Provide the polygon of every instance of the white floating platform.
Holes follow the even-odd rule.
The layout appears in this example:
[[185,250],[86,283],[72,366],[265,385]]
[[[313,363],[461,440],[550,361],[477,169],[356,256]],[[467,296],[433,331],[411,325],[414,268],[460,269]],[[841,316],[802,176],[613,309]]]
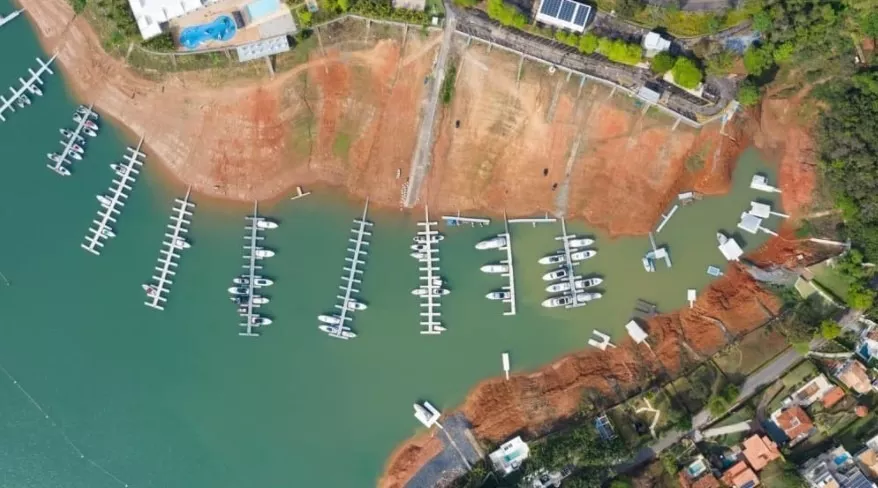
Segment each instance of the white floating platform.
[[37,84],[43,85],[42,75],[45,73],[54,74],[49,65],[56,59],[57,55],[53,55],[46,63],[38,58],[35,59],[40,66],[35,73],[32,69],[29,69],[30,76],[25,80],[20,80],[21,85],[18,89],[10,87],[11,96],[8,100],[0,95],[0,122],[5,121],[5,113],[8,111],[15,111],[13,106],[19,98],[28,94],[33,94],[33,87]]
[[152,294],[147,294],[145,305],[158,310],[164,310],[164,304],[170,291],[170,287],[173,283],[170,278],[176,274],[177,262],[180,256],[179,252],[186,248],[182,245],[188,246],[185,236],[188,232],[188,227],[191,223],[192,210],[195,205],[189,200],[191,189],[190,187],[183,199],[176,198],[172,210],[170,220],[171,233],[166,233],[155,270],[159,273],[154,276],[152,285],[154,288]]

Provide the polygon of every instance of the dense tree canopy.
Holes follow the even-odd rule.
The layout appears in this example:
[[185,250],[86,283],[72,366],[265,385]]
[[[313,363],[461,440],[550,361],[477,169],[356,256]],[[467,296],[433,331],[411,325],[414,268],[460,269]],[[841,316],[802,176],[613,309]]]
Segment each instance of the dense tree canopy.
[[672,71],[673,76],[676,83],[685,88],[692,89],[696,88],[701,82],[703,78],[703,74],[701,70],[693,60],[683,57],[679,57],[674,64]]
[[652,71],[658,74],[663,74],[672,69],[676,61],[676,58],[668,52],[661,52],[652,59],[650,65]]

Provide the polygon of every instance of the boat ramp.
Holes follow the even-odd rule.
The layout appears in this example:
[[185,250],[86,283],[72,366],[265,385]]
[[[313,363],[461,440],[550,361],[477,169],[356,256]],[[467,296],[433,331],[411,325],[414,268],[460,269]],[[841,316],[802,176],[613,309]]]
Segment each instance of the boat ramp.
[[350,339],[357,336],[347,324],[352,320],[350,312],[363,309],[367,306],[352,297],[361,291],[354,286],[361,284],[361,277],[363,273],[361,266],[366,263],[362,258],[369,253],[365,248],[370,244],[367,238],[373,234],[367,229],[373,226],[372,222],[366,220],[368,209],[368,200],[360,218],[354,220],[354,225],[351,230],[352,236],[348,240],[350,244],[346,251],[351,255],[345,257],[344,274],[342,278],[343,282],[339,287],[343,294],[336,297],[341,301],[334,306],[339,311],[334,317],[337,324],[323,328],[330,337],[341,339]]
[[47,167],[59,174],[63,176],[68,176],[71,174],[69,170],[65,165],[71,165],[72,163],[69,158],[80,159],[84,153],[85,143],[84,134],[92,137],[96,136],[98,128],[96,121],[98,115],[93,109],[93,103],[87,107],[81,105],[75,113],[73,119],[78,125],[71,131],[64,128],[60,129],[63,138],[60,142],[62,146],[62,150],[60,154],[53,153],[47,154],[50,161]]
[[255,273],[263,268],[257,261],[273,256],[274,252],[263,248],[259,244],[264,238],[258,231],[277,228],[277,224],[258,215],[258,202],[254,201],[253,214],[246,216],[244,255],[245,263],[243,267],[247,273],[235,279],[235,285],[229,290],[233,294],[232,299],[238,306],[238,313],[245,320],[240,325],[239,336],[256,337],[260,335],[254,330],[271,323],[269,319],[255,312],[262,304],[269,302],[267,298],[256,294],[258,290],[264,286],[270,286],[271,282],[266,280],[260,285],[256,281],[265,279]]
[[439,300],[442,294],[446,293],[443,280],[439,274],[439,267],[438,246],[439,232],[434,228],[438,223],[429,220],[429,212],[425,205],[425,220],[418,223],[420,230],[416,233],[423,247],[420,252],[414,253],[419,262],[420,279],[423,283],[414,292],[420,296],[421,301],[420,324],[427,328],[419,333],[426,335],[439,335],[446,329],[437,318],[442,314],[438,311],[440,305]]
[[37,57],[36,60],[40,66],[36,71],[29,69],[30,76],[26,79],[18,78],[21,85],[19,88],[10,87],[11,97],[8,99],[0,95],[0,121],[6,121],[5,115],[7,111],[15,111],[14,104],[20,108],[31,104],[27,94],[39,96],[43,94],[38,85],[43,85],[42,75],[46,73],[55,74],[50,67],[52,62],[56,59],[57,55],[53,55],[46,63]]
[[165,233],[157,264],[154,269],[159,273],[152,276],[153,282],[145,286],[147,297],[145,305],[158,310],[164,310],[164,304],[167,300],[167,295],[173,282],[171,278],[175,275],[181,251],[190,247],[190,243],[186,240],[185,236],[188,232],[188,227],[191,223],[192,210],[195,205],[190,200],[191,187],[182,199],[176,197],[170,217],[171,222],[166,227],[171,231]]
[[115,236],[112,226],[125,203],[135,181],[146,154],[140,151],[143,143],[143,136],[135,147],[126,147],[125,162],[119,165],[115,171],[116,176],[112,181],[108,194],[97,195],[101,208],[97,213],[98,219],[92,221],[94,226],[89,228],[89,233],[81,247],[92,254],[99,255],[104,245],[104,240]]

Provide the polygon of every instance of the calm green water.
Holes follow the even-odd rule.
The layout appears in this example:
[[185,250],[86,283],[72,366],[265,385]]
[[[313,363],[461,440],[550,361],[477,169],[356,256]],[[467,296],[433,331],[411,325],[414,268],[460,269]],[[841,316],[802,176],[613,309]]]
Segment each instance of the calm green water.
[[[436,338],[418,335],[418,302],[409,291],[418,284],[416,263],[408,256],[415,219],[396,213],[372,213],[376,225],[361,295],[371,308],[356,315],[357,341],[333,341],[317,331],[315,316],[332,309],[352,218],[360,214],[362,202],[346,202],[340,196],[320,195],[263,209],[283,224],[266,239],[279,255],[266,263],[266,273],[276,279],[268,309],[276,320],[258,340],[237,337],[237,318],[225,290],[240,268],[245,207],[197,207],[191,232],[194,247],[185,254],[165,312],[145,308],[140,284],[150,277],[173,198],[184,190],[159,182],[149,159],[117,226],[119,237],[109,242],[102,257],[91,256],[79,247],[99,205],[93,195],[104,192],[112,179],[108,164],[119,158],[126,143],[118,131],[106,126],[70,179],[59,177],[45,167],[45,152],[57,150],[58,128],[67,124],[75,104],[64,91],[62,76],[49,77],[44,97],[0,125],[3,164],[0,168],[0,217],[6,236],[0,243],[0,269],[12,286],[0,286],[0,363],[28,394],[0,375],[0,486],[49,488],[174,487],[195,488],[309,486],[362,487],[373,486],[392,447],[417,431],[410,404],[424,398],[443,408],[454,408],[478,380],[500,373],[500,352],[510,351],[515,371],[530,369],[583,346],[594,327],[619,337],[637,297],[657,302],[664,311],[683,305],[687,288],[707,285],[706,265],[723,263],[713,236],[718,227],[731,229],[750,199],[765,196],[745,189],[752,172],[769,172],[751,151],[740,162],[733,193],[681,209],[658,238],[670,247],[675,267],[646,275],[639,260],[648,247],[647,238],[610,240],[597,233],[599,254],[581,267],[583,272],[605,275],[605,299],[582,309],[548,311],[538,306],[546,295],[537,259],[555,248],[559,226],[513,227],[520,315],[502,317],[503,304],[486,301],[482,295],[502,284],[501,278],[480,274],[477,266],[500,258],[499,253],[474,251],[475,242],[498,231],[499,227],[449,229],[441,247],[443,272],[454,292],[442,302],[447,333]],[[0,42],[16,45],[0,72],[0,90],[22,76],[40,52],[28,24],[20,19],[0,30]],[[573,232],[590,233],[583,225],[571,224]],[[0,13],[12,9],[6,0],[0,0]],[[749,248],[765,239],[749,237]]]

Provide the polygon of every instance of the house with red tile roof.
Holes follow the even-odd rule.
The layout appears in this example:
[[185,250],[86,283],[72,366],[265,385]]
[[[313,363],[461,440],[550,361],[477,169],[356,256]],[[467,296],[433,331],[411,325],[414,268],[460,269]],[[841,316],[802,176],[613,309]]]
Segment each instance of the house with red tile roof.
[[754,471],[760,471],[770,462],[780,458],[780,453],[776,444],[766,436],[757,434],[750,437],[742,443],[742,453],[747,462]]
[[789,440],[790,444],[793,445],[810,436],[814,430],[814,426],[810,418],[804,410],[799,406],[792,406],[792,407],[776,411],[772,414],[771,419],[785,434]]
[[760,484],[760,480],[754,471],[745,462],[740,461],[724,472],[721,480],[726,485],[733,488],[752,488],[757,486]]

